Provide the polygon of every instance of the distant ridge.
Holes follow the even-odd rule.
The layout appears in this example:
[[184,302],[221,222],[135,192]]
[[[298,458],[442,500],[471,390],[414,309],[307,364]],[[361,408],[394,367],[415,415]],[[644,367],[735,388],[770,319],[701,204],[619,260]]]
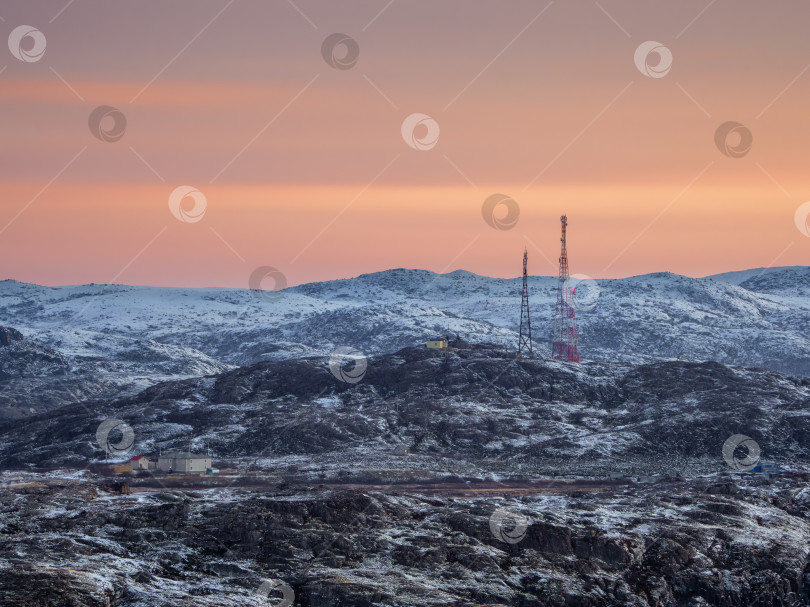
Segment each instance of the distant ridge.
[[[0,409],[30,402],[31,383],[11,381],[11,377],[37,378],[38,390],[51,391],[40,400],[45,406],[71,400],[70,392],[84,392],[100,397],[140,389],[157,381],[190,377],[263,361],[327,355],[345,345],[369,355],[394,352],[448,332],[474,343],[491,343],[513,349],[517,346],[520,298],[520,278],[492,278],[460,270],[441,275],[425,270],[399,268],[345,279],[304,284],[276,292],[221,288],[176,288],[94,284],[48,288],[12,280],[0,281],[0,324],[22,332],[31,362],[21,371],[22,352],[0,348],[0,371],[14,368],[0,392]],[[661,272],[626,278],[589,281],[585,286],[590,300],[576,312],[580,327],[580,351],[584,361],[643,363],[682,358],[687,361],[717,361],[725,364],[767,368],[797,376],[810,376],[810,267],[785,267],[737,271],[696,278]],[[557,277],[530,276],[529,285],[535,353],[548,357]],[[62,361],[56,366],[43,362],[49,357]]]

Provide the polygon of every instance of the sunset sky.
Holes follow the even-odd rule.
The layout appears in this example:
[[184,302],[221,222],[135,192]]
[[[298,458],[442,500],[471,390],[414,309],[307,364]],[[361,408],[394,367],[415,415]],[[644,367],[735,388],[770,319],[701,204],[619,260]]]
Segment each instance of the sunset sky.
[[[557,274],[560,214],[568,213],[570,271],[599,278],[667,271],[696,276],[754,267],[810,264],[810,239],[796,227],[795,210],[810,197],[810,35],[810,4],[803,0],[774,3],[735,0],[659,1],[345,1],[269,0],[19,1],[0,6],[0,30],[7,39],[21,25],[37,29],[47,44],[37,61],[27,54],[36,40],[30,36],[0,49],[0,130],[3,136],[0,190],[0,277],[51,285],[112,282],[145,285],[247,287],[249,274],[258,266],[278,267],[291,285],[401,267],[447,272],[458,269],[504,278],[519,275],[524,245],[528,248],[531,275]],[[513,229],[496,230],[481,217],[483,200],[498,192],[515,199],[521,214]],[[659,78],[642,74],[633,56],[645,41],[657,41],[672,53],[672,68]],[[427,114],[440,127],[432,149],[409,148],[400,128],[413,113]],[[735,158],[723,154],[714,141],[717,128],[729,121],[739,122],[754,137],[750,151]],[[330,67],[322,53],[323,40],[337,32],[352,38],[360,51],[354,66]],[[115,108],[127,121],[118,141],[102,141],[91,132],[90,115],[99,105]],[[175,215],[168,206],[171,193],[180,186],[192,186],[204,196],[205,212],[197,222],[180,220],[194,203],[187,197]],[[115,118],[107,116],[98,128],[111,133]],[[347,47],[335,48],[338,61]]]

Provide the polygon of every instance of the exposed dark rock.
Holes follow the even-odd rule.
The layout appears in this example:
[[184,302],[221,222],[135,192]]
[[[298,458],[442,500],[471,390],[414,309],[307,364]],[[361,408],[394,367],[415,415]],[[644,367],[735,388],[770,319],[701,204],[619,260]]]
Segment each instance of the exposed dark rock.
[[0,346],[6,346],[10,345],[13,341],[23,341],[23,335],[17,330],[10,327],[0,326]]
[[[156,492],[95,498],[86,482],[25,488],[3,493],[0,531],[0,604],[18,607],[35,605],[92,606],[179,605],[194,597],[205,597],[204,605],[233,607],[262,604],[261,583],[272,578],[287,586],[296,606],[377,605],[436,607],[443,605],[517,605],[527,607],[604,607],[629,604],[644,607],[807,605],[810,597],[807,562],[810,515],[806,506],[791,516],[771,501],[778,492],[795,493],[803,484],[783,478],[744,497],[707,500],[701,482],[634,489],[633,495],[610,493],[584,494],[550,515],[548,506],[561,503],[542,493],[515,499],[474,498],[470,500],[348,491],[307,493],[230,491]],[[490,528],[490,514],[507,506],[531,517],[524,537],[511,545],[496,538]],[[670,509],[673,503],[696,503],[718,517],[708,526]],[[266,594],[276,605],[283,594],[269,585]],[[74,514],[53,516],[68,507]],[[593,523],[581,520],[597,513]]]
[[[57,465],[103,454],[95,443],[95,430],[105,417],[118,417],[133,427],[142,452],[185,447],[188,436],[207,436],[206,443],[220,458],[369,453],[402,445],[414,456],[446,457],[459,461],[521,464],[534,471],[646,474],[673,476],[728,469],[720,454],[724,441],[733,434],[745,434],[758,442],[766,459],[796,463],[810,461],[810,388],[798,380],[768,371],[732,368],[714,363],[663,362],[639,367],[591,363],[578,365],[533,359],[517,359],[498,347],[468,344],[444,354],[417,347],[370,359],[365,375],[359,383],[344,383],[332,375],[325,358],[260,363],[213,376],[158,384],[137,395],[110,402],[92,400],[21,421],[0,423],[0,465]],[[710,491],[725,494],[734,487],[717,487]]]

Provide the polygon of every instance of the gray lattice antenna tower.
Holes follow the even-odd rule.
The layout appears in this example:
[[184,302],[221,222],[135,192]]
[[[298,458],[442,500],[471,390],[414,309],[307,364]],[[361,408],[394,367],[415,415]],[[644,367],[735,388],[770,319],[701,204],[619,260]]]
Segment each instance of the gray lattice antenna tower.
[[527,267],[528,253],[524,247],[523,266],[522,297],[521,306],[520,329],[518,352],[519,356],[527,354],[529,357],[533,357],[529,303],[528,294]]

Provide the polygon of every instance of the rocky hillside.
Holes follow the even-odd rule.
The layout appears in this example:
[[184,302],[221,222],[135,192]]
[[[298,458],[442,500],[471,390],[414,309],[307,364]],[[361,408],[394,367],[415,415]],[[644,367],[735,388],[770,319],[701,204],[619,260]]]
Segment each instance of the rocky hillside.
[[131,454],[179,448],[211,449],[216,458],[241,458],[273,466],[285,458],[318,458],[351,468],[366,468],[360,460],[373,462],[402,444],[415,457],[430,458],[419,465],[436,470],[445,460],[477,469],[569,473],[629,472],[670,474],[727,468],[720,451],[729,436],[742,433],[758,441],[764,457],[791,467],[810,462],[810,379],[791,378],[772,371],[728,367],[720,364],[673,361],[642,365],[591,363],[581,365],[522,358],[500,347],[456,342],[447,354],[416,347],[368,359],[359,380],[349,372],[357,361],[348,357],[337,367],[324,357],[266,362],[206,377],[160,383],[134,396],[112,401],[88,401],[0,425],[0,465],[82,465],[103,456],[94,433],[105,418],[119,418],[133,428],[136,442]]
[[[132,393],[158,381],[206,374],[262,361],[328,355],[338,347],[350,346],[370,355],[389,353],[439,335],[458,335],[470,342],[492,342],[514,349],[519,315],[519,279],[492,279],[462,271],[446,274],[398,269],[347,279],[301,285],[278,292],[243,289],[189,289],[96,285],[45,287],[8,280],[0,282],[0,323],[18,331],[39,354],[22,368],[10,350],[0,350],[0,386],[5,395],[0,404],[0,417],[18,417],[89,397],[110,398]],[[753,270],[697,279],[665,273],[610,280],[575,280],[581,354],[587,360],[641,364],[676,359],[768,368],[793,375],[810,376],[810,337],[803,328],[810,325],[810,267]],[[542,357],[549,353],[556,278],[529,277],[535,346]],[[56,384],[52,378],[58,374],[71,382]],[[30,387],[20,383],[20,379],[35,378]]]
[[[810,380],[768,370],[731,367],[714,362],[666,361],[643,364],[592,362],[580,365],[523,358],[500,346],[455,341],[447,353],[414,346],[365,359],[355,355],[267,361],[200,377],[166,381],[112,401],[92,398],[0,424],[0,550],[0,604],[12,606],[143,607],[273,605],[277,607],[473,607],[697,607],[806,606],[810,604],[810,491]],[[177,449],[210,450],[220,474],[208,479],[150,472],[115,478],[98,476],[105,455],[96,439],[100,423],[113,417],[132,427],[135,444],[113,460]],[[763,458],[776,461],[785,474],[770,480],[740,476],[722,455],[723,444],[733,434],[745,434],[758,442]],[[7,347],[23,347],[26,340],[8,331]],[[616,482],[604,479],[610,473],[631,475]]]
[[161,380],[220,372],[234,367],[216,361],[198,352],[178,346],[162,344],[151,340],[135,339],[124,349],[120,344],[104,349],[105,338],[97,336],[92,347],[98,351],[91,355],[68,354],[56,344],[25,336],[14,328],[0,326],[0,419],[16,419],[65,405],[91,399],[109,399],[136,393]]
[[248,491],[243,490],[155,491],[125,495],[105,493],[90,481],[17,483],[0,494],[0,602],[7,607],[58,606],[109,607],[229,607],[265,605],[289,607],[370,606],[411,607],[612,607],[804,606],[810,604],[810,572],[807,539],[810,535],[810,495],[806,478],[767,480],[747,487],[722,479],[625,487],[621,490],[587,493],[568,490],[510,498],[470,497],[463,499],[407,493],[316,489]]

